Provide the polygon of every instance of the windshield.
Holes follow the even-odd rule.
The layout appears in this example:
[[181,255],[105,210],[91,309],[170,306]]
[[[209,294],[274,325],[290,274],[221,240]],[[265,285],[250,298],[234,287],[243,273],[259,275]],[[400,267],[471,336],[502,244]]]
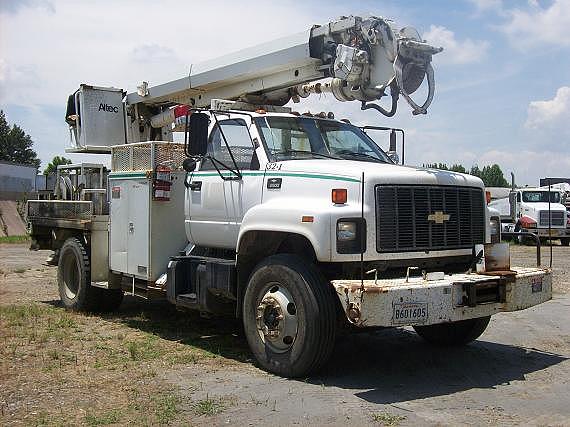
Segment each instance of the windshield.
[[[541,202],[548,203],[549,199],[548,194],[550,193],[547,191],[522,191],[522,197],[523,201],[531,203],[536,202]],[[560,194],[557,192],[551,192],[550,203],[560,203]]]
[[255,121],[272,160],[277,161],[296,159],[324,158],[357,160],[373,162],[392,163],[384,152],[360,129],[350,124],[328,120],[317,119],[310,117],[288,117],[271,116],[255,118]]

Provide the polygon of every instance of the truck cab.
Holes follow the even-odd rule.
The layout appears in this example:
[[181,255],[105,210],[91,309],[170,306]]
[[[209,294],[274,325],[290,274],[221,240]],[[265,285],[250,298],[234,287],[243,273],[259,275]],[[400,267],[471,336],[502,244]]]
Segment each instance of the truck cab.
[[570,235],[567,230],[567,212],[566,208],[562,203],[561,192],[556,190],[549,191],[548,188],[521,188],[510,192],[508,200],[497,200],[490,205],[496,207],[501,211],[503,223],[508,231],[526,231],[534,233],[544,239],[560,239],[561,243],[566,246],[570,243]]
[[[391,267],[426,266],[431,265],[446,269],[459,266],[466,271],[471,259],[473,245],[490,241],[489,221],[481,180],[473,176],[394,164],[390,158],[366,132],[354,125],[324,117],[286,113],[255,112],[248,114],[227,112],[213,119],[210,114],[207,153],[187,178],[186,203],[186,228],[189,241],[198,246],[234,250],[237,254],[251,256],[252,250],[265,251],[288,240],[303,241],[317,262],[342,264],[346,269],[351,263],[359,262],[362,250],[364,262],[382,271]],[[467,222],[474,225],[467,228],[460,225]]]

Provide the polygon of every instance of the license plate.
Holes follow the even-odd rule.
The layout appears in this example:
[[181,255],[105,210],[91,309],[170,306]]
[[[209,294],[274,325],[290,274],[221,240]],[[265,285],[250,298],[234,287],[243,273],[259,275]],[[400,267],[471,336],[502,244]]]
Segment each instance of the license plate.
[[395,324],[412,324],[425,323],[428,318],[428,304],[423,302],[415,302],[413,303],[395,303],[393,306],[393,313],[392,322]]

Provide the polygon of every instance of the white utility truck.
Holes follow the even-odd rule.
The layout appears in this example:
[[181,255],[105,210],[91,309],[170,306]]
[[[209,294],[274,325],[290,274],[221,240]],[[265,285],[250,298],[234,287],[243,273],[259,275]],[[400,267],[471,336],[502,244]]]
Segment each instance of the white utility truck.
[[560,239],[561,244],[567,247],[570,243],[570,231],[567,227],[567,209],[562,203],[560,191],[546,188],[527,188],[513,189],[509,194],[509,197],[492,201],[489,206],[499,211],[502,224],[503,231],[514,232],[532,232],[542,239]]
[[[523,309],[551,300],[551,270],[544,268],[511,268],[507,246],[499,243],[498,216],[492,225],[481,179],[468,175],[399,165],[394,152],[396,129],[390,130],[390,152],[383,151],[368,134],[380,127],[359,128],[330,114],[300,114],[282,106],[315,93],[331,92],[337,101],[360,101],[362,110],[372,108],[387,117],[394,115],[400,94],[417,114],[425,114],[435,92],[431,56],[442,50],[426,44],[412,27],[398,29],[392,21],[383,18],[348,16],[298,34],[191,67],[188,76],[153,88],[143,82],[136,93],[125,94],[122,90],[83,85],[69,98],[66,119],[70,126],[74,152],[111,154],[110,171],[105,178],[108,205],[97,206],[75,185],[66,200],[28,202],[28,217],[34,248],[58,250],[58,286],[64,306],[78,310],[100,310],[117,308],[125,292],[149,298],[164,298],[179,307],[241,318],[250,347],[262,368],[286,377],[304,376],[322,366],[331,356],[338,328],[393,327],[411,325],[426,340],[441,345],[464,344],[477,338],[486,328],[492,314]],[[421,106],[409,97],[427,80],[427,98]],[[392,101],[387,109],[375,102],[389,93]],[[184,131],[185,143],[172,142],[174,131]],[[100,182],[79,177],[76,182]]]

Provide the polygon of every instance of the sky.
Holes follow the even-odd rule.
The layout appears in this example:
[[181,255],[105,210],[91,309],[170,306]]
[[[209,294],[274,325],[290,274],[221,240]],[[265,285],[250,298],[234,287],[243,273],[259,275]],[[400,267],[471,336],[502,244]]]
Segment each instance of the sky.
[[[69,145],[69,131],[64,119],[67,96],[75,91],[81,83],[118,87],[131,92],[144,80],[152,86],[186,76],[191,64],[217,57],[243,48],[308,29],[314,24],[323,24],[342,15],[372,14],[394,20],[398,26],[415,26],[426,41],[445,50],[434,56],[436,94],[426,116],[415,116],[401,97],[397,116],[388,119],[373,111],[360,111],[359,102],[339,103],[330,96],[321,96],[293,106],[296,111],[331,111],[358,124],[399,127],[406,129],[406,163],[413,165],[436,162],[482,166],[499,163],[507,178],[510,172],[515,172],[517,185],[537,185],[540,177],[570,177],[570,0],[501,0],[361,1],[357,2],[325,1],[228,1],[202,2],[192,1],[102,0],[98,1],[66,0],[0,0],[0,104],[9,122],[19,124],[33,139],[43,167]],[[66,155],[76,161],[105,162],[95,155]]]

